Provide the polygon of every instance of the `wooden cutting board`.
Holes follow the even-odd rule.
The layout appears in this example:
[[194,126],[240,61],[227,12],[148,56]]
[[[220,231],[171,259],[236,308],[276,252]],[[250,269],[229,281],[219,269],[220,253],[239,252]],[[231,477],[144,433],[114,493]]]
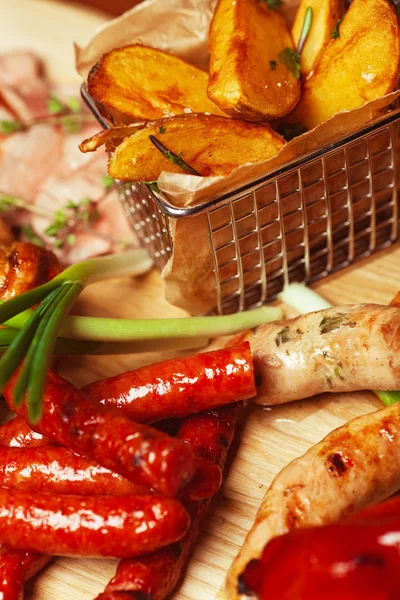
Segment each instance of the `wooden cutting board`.
[[[348,395],[326,395],[318,399],[270,409],[255,407],[250,410],[231,454],[226,481],[204,524],[201,537],[191,559],[184,582],[174,596],[174,600],[214,600],[220,589],[226,572],[252,523],[264,493],[275,475],[290,461],[304,452],[330,431],[356,416],[380,407],[380,403],[374,395],[368,392]],[[71,41],[84,41],[103,20],[99,15],[41,0],[0,0],[2,16],[7,9],[7,18],[0,21],[0,51],[17,47],[33,48],[50,62],[52,74],[62,80],[74,80]],[[86,291],[79,305],[81,314],[135,318],[183,316],[184,312],[168,305],[163,298],[162,282],[156,271],[135,280],[126,279],[94,285]],[[333,304],[367,302],[388,303],[400,287],[400,246],[396,245],[381,254],[324,281],[314,287]],[[93,600],[101,591],[115,572],[116,560],[56,559],[27,586],[26,600]],[[101,377],[108,376],[171,356],[166,352],[118,357],[78,357],[63,360],[60,365],[61,373],[79,386]],[[25,31],[22,27],[21,16],[29,28]],[[53,40],[57,40],[55,53]]]

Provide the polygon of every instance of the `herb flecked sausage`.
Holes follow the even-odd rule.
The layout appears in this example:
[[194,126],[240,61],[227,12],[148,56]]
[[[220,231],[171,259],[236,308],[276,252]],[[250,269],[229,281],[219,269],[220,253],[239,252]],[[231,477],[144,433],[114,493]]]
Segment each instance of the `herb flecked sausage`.
[[83,388],[84,393],[103,404],[117,406],[127,416],[137,422],[150,422],[172,417],[179,418],[198,412],[208,410],[234,402],[248,399],[256,395],[251,353],[249,343],[245,342],[237,346],[181,358],[176,358],[123,373],[114,377],[92,383]]
[[240,576],[251,560],[258,559],[267,543],[272,539],[296,528],[336,522],[364,506],[387,498],[400,488],[400,403],[355,419],[332,432],[298,459],[293,461],[279,473],[266,493],[257,515],[255,522],[231,567],[227,579],[227,599],[234,600],[240,598],[238,586]]
[[351,306],[344,306],[311,313],[289,320],[262,325],[250,338],[258,389],[257,404],[278,404],[306,398],[325,392],[346,392],[366,389],[377,390],[400,390],[400,308],[366,304]]
[[[106,468],[122,475],[134,483],[152,488],[168,496],[175,496],[188,483],[195,473],[195,464],[194,455],[189,446],[171,437],[145,425],[137,424],[122,415],[115,408],[102,406],[87,397],[53,371],[49,369],[43,401],[43,412],[39,423],[34,425],[34,429],[73,451],[97,462]],[[26,416],[26,405],[16,407],[13,401],[13,388],[18,374],[15,374],[4,390],[4,395],[10,408],[22,416]]]
[[26,492],[15,489],[0,488],[0,543],[12,549],[23,549],[44,554],[74,556],[111,557],[124,558],[151,552],[176,541],[184,536],[189,526],[190,520],[187,512],[179,501],[155,495],[133,496],[102,496],[84,497],[69,495],[52,495]]

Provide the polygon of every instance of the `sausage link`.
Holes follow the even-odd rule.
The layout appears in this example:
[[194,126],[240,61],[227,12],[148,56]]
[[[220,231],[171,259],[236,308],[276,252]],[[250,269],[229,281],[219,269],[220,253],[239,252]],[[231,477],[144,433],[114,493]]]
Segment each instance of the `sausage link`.
[[[43,411],[40,421],[33,428],[74,452],[94,460],[106,468],[122,475],[134,483],[152,488],[167,496],[175,496],[188,483],[195,473],[195,462],[193,453],[188,445],[147,426],[134,423],[111,407],[103,406],[88,398],[69,383],[53,371],[49,369],[43,400]],[[4,395],[10,408],[26,418],[26,405],[16,407],[13,402],[13,389],[17,376],[17,372],[5,388]]]
[[250,339],[258,387],[257,404],[278,404],[301,399],[325,392],[344,392],[368,389],[377,390],[400,390],[400,308],[369,304],[337,307],[304,315],[294,319],[264,325],[258,328]]
[[189,526],[190,520],[187,512],[179,501],[154,495],[138,496],[108,496],[84,497],[69,495],[52,496],[45,494],[31,493],[14,489],[0,488],[0,543],[14,549],[23,549],[44,554],[71,556],[113,557],[122,558],[143,554],[153,551],[178,540],[184,536]]
[[112,405],[121,409],[125,415],[137,422],[149,422],[171,417],[178,418],[253,397],[256,393],[251,353],[249,343],[244,342],[238,346],[181,358],[176,358],[124,373],[114,377],[92,383],[84,387],[83,391],[92,398],[107,405]]
[[0,446],[0,481],[4,487],[16,487],[23,490],[47,493],[89,495],[139,495],[148,494],[148,489],[132,482],[109,470],[77,455],[62,447],[9,448]]
[[322,441],[312,447],[302,456],[294,460],[278,474],[265,495],[253,525],[239,553],[233,562],[227,577],[226,598],[239,600],[238,579],[248,564],[254,559],[258,559],[267,543],[272,539],[296,528],[333,523],[374,502],[378,502],[394,494],[400,487],[400,403],[357,418],[326,435]]
[[[162,600],[168,596],[177,585],[192,548],[198,536],[202,518],[207,510],[212,500],[208,499],[198,502],[184,502],[192,518],[191,525],[188,532],[182,540],[176,543],[151,554],[134,559],[127,559],[120,561],[115,576],[107,586],[104,593],[99,595],[96,600]],[[184,420],[178,432],[178,437],[187,443],[193,445],[196,455],[204,457],[208,460],[213,460],[219,467],[223,468],[229,447],[232,442],[240,407],[237,403],[226,407],[191,416]]]
[[14,242],[8,246],[0,245],[0,299],[4,301],[8,300],[41,285],[54,278],[61,270],[59,262],[54,253],[49,250],[40,247],[34,244],[26,242]]
[[31,448],[38,447],[51,446],[56,445],[52,440],[33,430],[23,417],[18,416],[0,427],[0,444],[4,446],[16,448]]
[[0,553],[0,596],[1,600],[21,600],[23,592],[23,584],[27,581],[42,569],[49,561],[50,557],[30,552],[17,550],[10,550],[1,546]]

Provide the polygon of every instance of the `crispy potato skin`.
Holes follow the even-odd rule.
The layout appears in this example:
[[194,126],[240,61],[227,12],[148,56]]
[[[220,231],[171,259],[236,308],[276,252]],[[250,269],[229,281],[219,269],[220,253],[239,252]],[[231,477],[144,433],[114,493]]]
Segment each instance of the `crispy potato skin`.
[[[286,48],[294,49],[293,42],[284,18],[278,13],[269,9],[266,4],[258,0],[220,0],[213,18],[210,29],[210,79],[208,89],[208,95],[224,112],[233,117],[254,121],[261,121],[277,118],[285,115],[293,109],[300,97],[300,85],[298,79],[279,61],[278,54]],[[276,61],[276,69],[271,68],[270,61]]]
[[301,33],[307,8],[310,7],[313,9],[313,19],[311,28],[307,39],[302,51],[300,60],[301,66],[302,76],[307,77],[316,65],[326,47],[331,39],[334,28],[338,20],[344,12],[344,0],[302,0],[299,4],[292,30],[292,38],[297,48]]
[[[279,152],[285,141],[267,126],[210,115],[199,114],[180,116],[151,123],[123,141],[116,149],[109,163],[109,174],[117,179],[129,181],[152,181],[157,180],[162,171],[184,173],[182,169],[165,157],[151,142],[149,136],[154,135],[170,150],[177,154],[181,154],[183,159],[203,176],[225,176],[242,164],[266,160]],[[159,133],[161,126],[163,133]]]
[[178,58],[157,49],[138,44],[115,49],[104,55],[92,69],[88,77],[88,91],[93,98],[112,114],[116,111],[122,115],[115,121],[132,120],[152,120],[165,117],[168,113],[182,114],[186,108],[194,112],[209,112],[215,114],[222,114],[218,107],[211,102],[207,96],[208,73]]
[[354,0],[340,25],[340,37],[331,40],[312,74],[305,83],[302,98],[293,112],[283,120],[293,123],[300,123],[311,129],[343,110],[351,110],[380,97],[394,90],[399,69],[400,47],[400,36],[399,23],[394,9],[387,0]]

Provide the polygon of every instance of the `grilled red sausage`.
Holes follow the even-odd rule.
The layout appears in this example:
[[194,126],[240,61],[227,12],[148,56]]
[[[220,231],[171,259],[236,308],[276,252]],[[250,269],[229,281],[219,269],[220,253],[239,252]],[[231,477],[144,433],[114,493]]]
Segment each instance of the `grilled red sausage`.
[[46,494],[32,493],[14,489],[0,488],[0,543],[14,549],[21,549],[53,555],[115,557],[129,557],[153,551],[178,540],[184,536],[188,528],[190,520],[187,512],[179,501],[155,495],[133,496],[109,496],[83,497],[71,495],[50,496]]
[[[34,425],[34,429],[73,451],[92,459],[108,469],[122,475],[134,483],[152,488],[167,496],[175,496],[188,483],[195,473],[194,455],[188,445],[167,435],[147,426],[134,423],[111,407],[105,407],[91,400],[53,371],[49,370],[43,401],[43,412],[39,423]],[[26,416],[26,405],[16,407],[13,402],[13,388],[18,374],[15,374],[4,390],[4,395],[10,408],[21,415]]]
[[33,430],[24,418],[18,416],[0,427],[0,444],[9,447],[19,448],[52,446],[56,444],[52,440]]
[[238,346],[181,358],[176,358],[148,366],[87,385],[82,389],[86,394],[106,405],[112,405],[121,409],[125,415],[137,422],[149,422],[171,417],[180,418],[188,415],[250,398],[256,395],[252,358],[249,343],[245,342]]
[[105,468],[79,456],[62,447],[9,448],[0,446],[0,480],[3,486],[47,493],[89,495],[141,495],[150,493],[147,488],[131,482],[119,475]]
[[24,583],[41,570],[50,559],[50,557],[30,552],[17,550],[11,550],[1,547],[0,550],[0,596],[1,600],[22,600],[23,588]]
[[[175,587],[179,580],[191,550],[197,538],[202,517],[210,504],[210,499],[195,503],[191,502],[185,503],[193,519],[189,531],[181,541],[151,554],[137,558],[121,560],[115,576],[107,586],[104,593],[99,595],[96,600],[137,600],[141,598],[156,600],[162,600],[168,596]],[[184,420],[178,432],[178,437],[192,445],[197,455],[212,460],[222,468],[225,462],[228,449],[232,441],[240,406],[236,404],[191,416]]]
[[400,597],[400,584],[398,575],[400,568],[400,554],[398,541],[400,537],[400,499],[398,497],[381,505],[363,510],[337,524],[325,526],[297,529],[271,540],[264,549],[261,559],[251,561],[239,579],[239,593],[245,596],[266,600],[271,598],[305,600],[336,600],[387,599]]

